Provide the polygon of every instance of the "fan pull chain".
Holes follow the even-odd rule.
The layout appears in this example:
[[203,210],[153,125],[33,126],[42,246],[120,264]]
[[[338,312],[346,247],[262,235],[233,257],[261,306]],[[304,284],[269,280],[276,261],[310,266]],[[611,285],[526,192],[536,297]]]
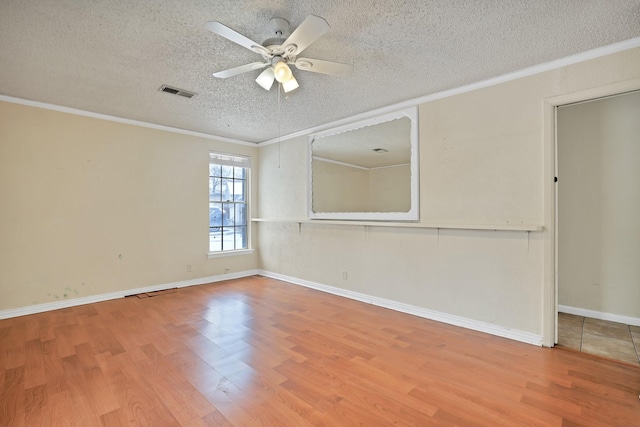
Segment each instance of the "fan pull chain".
[[278,102],[277,100],[278,106],[278,169],[282,168],[281,167],[281,95],[282,83],[279,82],[278,85]]

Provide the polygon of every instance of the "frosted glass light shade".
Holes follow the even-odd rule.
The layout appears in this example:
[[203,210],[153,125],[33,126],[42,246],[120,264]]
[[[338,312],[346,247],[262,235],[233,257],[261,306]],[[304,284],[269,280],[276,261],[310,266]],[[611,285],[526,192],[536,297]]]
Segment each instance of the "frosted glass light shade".
[[269,67],[263,71],[258,77],[256,80],[257,83],[266,90],[269,91],[272,86],[275,79],[274,71],[272,67]]
[[278,82],[285,83],[289,81],[292,77],[292,73],[290,68],[288,66],[284,61],[280,61],[274,66],[274,70],[275,78]]
[[293,75],[292,75],[290,79],[286,82],[282,83],[284,92],[287,93],[296,89],[300,86],[299,85],[297,81]]

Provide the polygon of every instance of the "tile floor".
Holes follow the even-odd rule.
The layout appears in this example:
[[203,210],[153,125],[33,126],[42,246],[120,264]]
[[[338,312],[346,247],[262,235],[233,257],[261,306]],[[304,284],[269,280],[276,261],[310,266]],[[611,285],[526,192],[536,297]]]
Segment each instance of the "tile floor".
[[563,313],[558,313],[558,345],[583,352],[597,355],[629,363],[640,364],[640,327],[627,325],[626,324],[596,319]]

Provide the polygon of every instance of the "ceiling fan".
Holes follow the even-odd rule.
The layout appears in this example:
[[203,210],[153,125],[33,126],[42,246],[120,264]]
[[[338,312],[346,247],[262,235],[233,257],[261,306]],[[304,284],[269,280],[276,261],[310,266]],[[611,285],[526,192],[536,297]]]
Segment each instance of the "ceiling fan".
[[275,32],[275,37],[267,39],[261,44],[255,42],[217,21],[211,21],[204,25],[206,29],[252,51],[261,55],[264,61],[251,63],[226,70],[213,73],[215,78],[227,78],[243,73],[268,67],[259,75],[255,82],[268,91],[276,80],[281,83],[285,93],[300,87],[289,66],[293,65],[300,70],[332,75],[346,76],[352,73],[353,65],[316,59],[297,57],[300,53],[316,40],[329,31],[330,27],[326,20],[314,15],[309,15],[285,40],[283,36],[289,28],[289,22],[283,18],[271,18],[271,24]]

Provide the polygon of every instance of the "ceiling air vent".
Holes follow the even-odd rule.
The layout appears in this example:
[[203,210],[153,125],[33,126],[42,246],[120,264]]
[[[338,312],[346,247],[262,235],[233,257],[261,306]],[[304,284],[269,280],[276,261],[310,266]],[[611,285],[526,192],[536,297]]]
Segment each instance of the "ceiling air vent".
[[162,85],[159,90],[163,92],[164,92],[188,98],[192,98],[196,93],[177,88],[166,85]]

